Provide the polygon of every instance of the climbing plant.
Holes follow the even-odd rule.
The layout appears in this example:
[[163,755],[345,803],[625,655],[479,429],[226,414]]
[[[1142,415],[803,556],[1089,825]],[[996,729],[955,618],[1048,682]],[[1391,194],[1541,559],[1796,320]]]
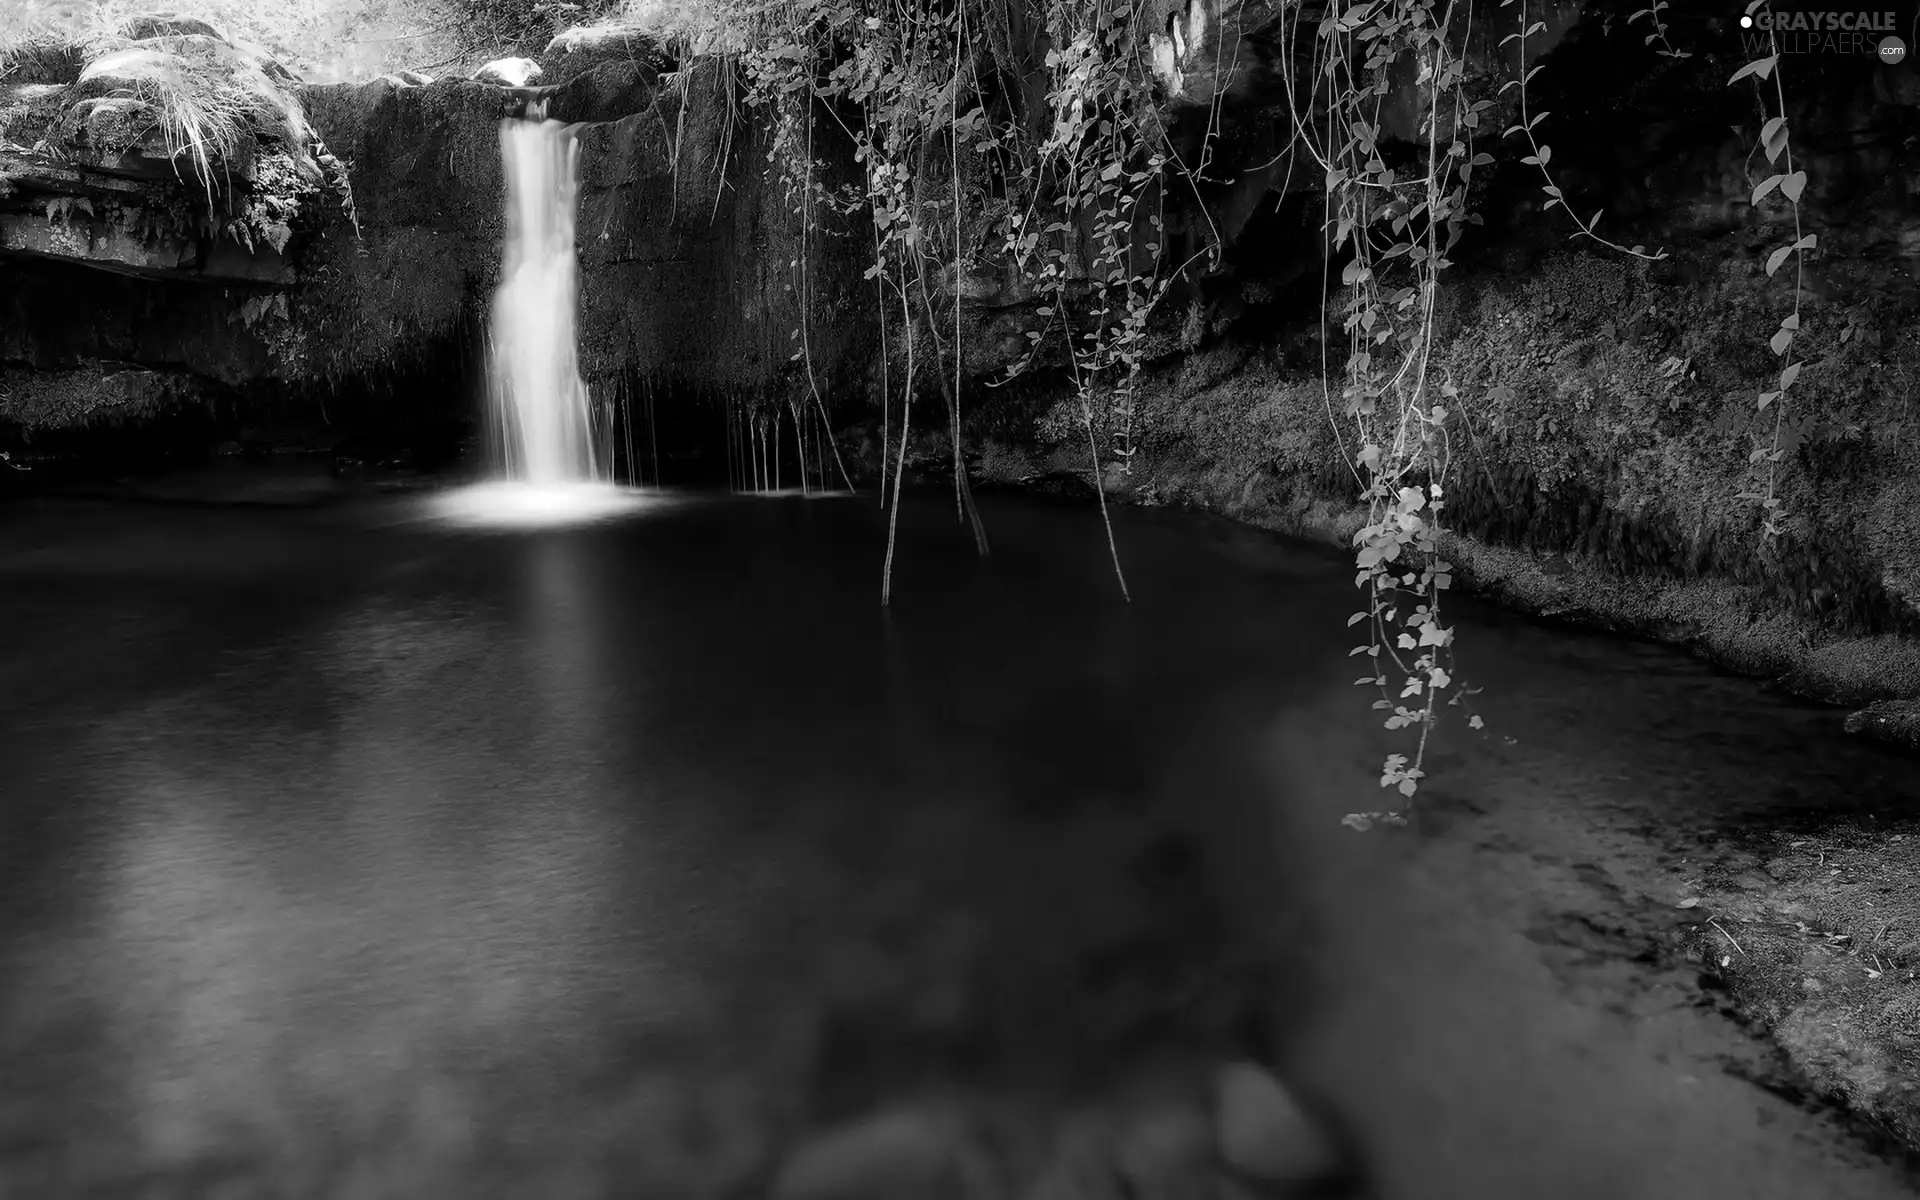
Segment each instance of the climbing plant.
[[[1804,361],[1793,352],[1801,327],[1802,300],[1805,294],[1806,255],[1817,246],[1817,235],[1804,230],[1800,201],[1807,183],[1807,173],[1794,167],[1778,44],[1773,21],[1765,22],[1769,53],[1739,68],[1729,80],[1729,87],[1751,78],[1757,105],[1765,115],[1757,147],[1769,164],[1778,168],[1760,181],[1752,192],[1751,203],[1756,206],[1776,188],[1792,207],[1794,240],[1771,250],[1765,264],[1766,275],[1772,277],[1790,256],[1796,267],[1792,311],[1783,317],[1768,346],[1782,362],[1776,386],[1760,391],[1756,405],[1761,412],[1772,409],[1774,418],[1770,432],[1753,438],[1748,460],[1759,478],[1755,486],[1740,496],[1761,506],[1764,533],[1771,539],[1783,532],[1786,515],[1776,491],[1779,467],[1787,454],[1781,443],[1789,392],[1801,373]],[[1751,0],[1746,9],[1748,17],[1766,6],[1767,0]]]
[[[961,301],[971,268],[987,258],[1010,266],[1033,303],[1024,352],[990,387],[1042,366],[1068,379],[1105,518],[1105,479],[1129,471],[1139,432],[1136,393],[1155,312],[1200,259],[1217,267],[1221,245],[1204,203],[1195,205],[1203,230],[1184,260],[1170,253],[1167,204],[1176,191],[1201,200],[1219,112],[1210,108],[1196,161],[1182,156],[1162,118],[1164,93],[1188,67],[1175,11],[1137,0],[727,0],[728,35],[747,83],[746,98],[771,118],[772,162],[809,231],[816,213],[867,212],[874,232],[867,281],[899,342],[897,360],[883,353],[881,502],[891,508],[882,600],[889,598],[899,503],[917,394],[939,392],[952,436],[956,510],[987,550],[960,449],[964,346]],[[1473,398],[1442,369],[1436,350],[1441,278],[1470,223],[1475,176],[1496,161],[1481,142],[1517,139],[1523,165],[1538,173],[1542,209],[1562,213],[1578,239],[1631,258],[1659,260],[1666,252],[1611,240],[1557,182],[1545,111],[1535,109],[1527,86],[1539,72],[1537,0],[1500,0],[1494,15],[1499,53],[1518,67],[1502,82],[1468,68],[1476,11],[1470,0],[1336,0],[1310,13],[1295,5],[1279,11],[1274,62],[1292,99],[1284,155],[1322,173],[1327,264],[1339,277],[1324,314],[1327,412],[1367,511],[1354,540],[1363,675],[1385,727],[1412,739],[1382,762],[1381,785],[1411,799],[1426,776],[1427,747],[1444,707],[1468,706],[1442,601],[1455,573],[1443,554],[1455,413]],[[1777,50],[1734,76],[1775,85],[1761,149],[1782,168],[1755,188],[1755,204],[1775,188],[1796,206],[1795,240],[1769,258],[1768,273],[1815,245],[1796,217],[1805,179],[1789,153]],[[830,187],[812,139],[824,119],[852,141],[859,183]],[[1784,366],[1760,408],[1780,402],[1801,368],[1791,355],[1799,301],[1772,341]],[[1774,444],[1755,449],[1769,534],[1779,530],[1772,469],[1781,459],[1777,406]],[[1669,60],[1689,57],[1670,42],[1663,0],[1627,18],[1648,23],[1647,45]],[[1414,137],[1387,134],[1387,103],[1412,94]],[[803,315],[793,356],[813,383],[810,343]],[[1351,813],[1348,824],[1401,823],[1403,812]],[[1127,588],[1108,522],[1116,579]],[[805,287],[805,249],[792,263]]]

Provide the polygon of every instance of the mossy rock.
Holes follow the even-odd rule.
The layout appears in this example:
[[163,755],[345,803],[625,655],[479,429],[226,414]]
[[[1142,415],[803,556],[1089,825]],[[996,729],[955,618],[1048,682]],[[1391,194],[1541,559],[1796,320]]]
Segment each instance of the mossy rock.
[[78,79],[86,64],[88,55],[85,46],[59,39],[36,38],[27,40],[0,50],[0,85],[15,87],[37,84],[69,85]]
[[173,13],[157,13],[131,16],[121,23],[118,34],[129,41],[143,41],[155,38],[177,36],[203,36],[225,41],[224,33],[206,21]]
[[656,35],[633,26],[612,24],[570,28],[557,35],[548,43],[539,60],[544,70],[543,80],[550,84],[559,84],[610,63],[639,63],[656,73],[670,71],[677,66],[676,58]]
[[157,35],[112,49],[91,61],[62,97],[67,107],[55,136],[69,147],[87,150],[100,166],[129,169],[122,156],[155,161],[148,173],[170,172],[174,160],[184,159],[208,183],[216,176],[249,180],[262,138],[283,144],[311,182],[322,176],[308,149],[313,138],[300,103],[291,89],[295,77],[268,55],[215,36],[195,33]]

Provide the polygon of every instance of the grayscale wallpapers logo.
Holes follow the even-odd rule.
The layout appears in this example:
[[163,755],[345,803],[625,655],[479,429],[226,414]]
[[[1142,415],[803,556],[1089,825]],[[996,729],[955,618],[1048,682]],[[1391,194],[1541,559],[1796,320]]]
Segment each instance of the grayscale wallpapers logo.
[[1768,7],[1760,7],[1738,18],[1744,50],[1755,58],[1776,52],[1784,54],[1846,54],[1871,56],[1884,65],[1899,65],[1908,55],[1908,41],[1900,35],[1898,14],[1892,11],[1841,10],[1776,11]]

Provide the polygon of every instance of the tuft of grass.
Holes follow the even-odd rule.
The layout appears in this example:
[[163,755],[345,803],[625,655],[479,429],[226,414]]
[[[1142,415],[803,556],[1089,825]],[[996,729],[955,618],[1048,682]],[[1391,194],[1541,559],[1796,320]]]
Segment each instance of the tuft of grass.
[[297,160],[308,157],[313,136],[297,100],[274,74],[272,62],[219,40],[186,37],[145,44],[106,38],[96,48],[107,72],[80,85],[92,98],[132,100],[143,116],[129,122],[118,140],[131,144],[157,134],[172,162],[185,163],[208,194],[210,206],[221,191],[222,166],[237,157],[247,137],[256,135],[280,141]]
[[0,42],[0,84],[13,85],[47,84],[68,85],[78,79],[88,56],[87,48],[83,45],[52,34],[33,34],[13,42]]

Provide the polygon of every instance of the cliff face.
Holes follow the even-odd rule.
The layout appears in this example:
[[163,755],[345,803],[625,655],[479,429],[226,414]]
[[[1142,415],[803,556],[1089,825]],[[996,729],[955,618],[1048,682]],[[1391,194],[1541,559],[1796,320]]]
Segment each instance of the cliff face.
[[[865,327],[843,297],[860,272],[832,220],[802,226],[766,169],[766,136],[733,107],[718,70],[694,70],[685,81],[663,81],[649,55],[576,60],[580,73],[549,87],[519,89],[463,80],[300,87],[297,95],[314,135],[344,166],[352,194],[295,196],[284,240],[247,246],[195,219],[193,188],[159,173],[129,196],[122,179],[94,170],[53,182],[49,163],[19,155],[1,217],[38,238],[13,237],[0,261],[0,426],[18,440],[83,446],[106,427],[148,425],[166,411],[225,412],[232,437],[268,437],[267,424],[311,426],[305,436],[325,440],[329,422],[415,425],[469,419],[477,410],[476,370],[502,243],[499,123],[541,103],[551,118],[574,124],[580,152],[579,250],[582,286],[582,368],[598,397],[644,390],[659,396],[763,396],[808,386],[791,358],[804,295],[816,317],[807,329],[817,383],[828,391],[842,384],[865,347]],[[124,199],[128,215],[88,227],[108,195]]]

